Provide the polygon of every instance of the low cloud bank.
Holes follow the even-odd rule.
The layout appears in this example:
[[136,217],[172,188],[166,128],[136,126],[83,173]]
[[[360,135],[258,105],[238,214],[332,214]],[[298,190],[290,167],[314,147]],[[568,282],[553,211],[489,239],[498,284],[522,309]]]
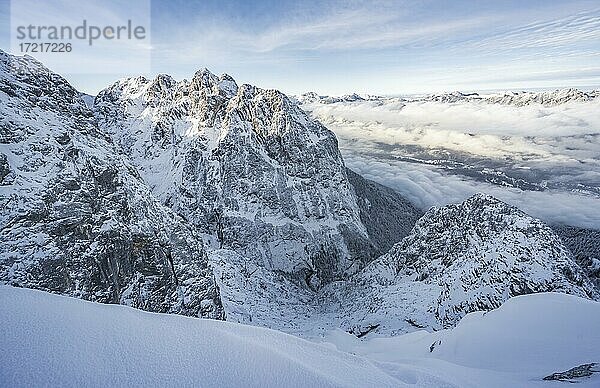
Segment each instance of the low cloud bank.
[[[484,192],[495,196],[549,223],[561,223],[591,228],[600,228],[600,114],[600,100],[585,102],[574,102],[548,107],[536,104],[521,107],[506,105],[471,102],[450,103],[430,102],[404,102],[392,100],[347,102],[328,104],[311,104],[302,106],[337,134],[347,166],[366,177],[395,189],[423,208],[462,201],[476,192]],[[530,182],[541,187],[551,187],[541,191],[530,191],[493,184],[464,175],[464,170],[444,168],[431,164],[423,164],[422,160],[439,160],[447,163],[456,160],[480,170],[492,166],[502,166],[512,172],[522,171]]]
[[344,153],[347,166],[367,178],[393,188],[417,205],[425,209],[430,207],[460,202],[478,192],[483,192],[494,196],[512,205],[516,206],[530,215],[550,223],[559,223],[590,228],[600,228],[600,198],[568,192],[554,191],[527,191],[511,188],[507,188],[463,178],[455,175],[447,175],[437,171],[435,167],[425,166],[399,161],[380,161],[349,152]]

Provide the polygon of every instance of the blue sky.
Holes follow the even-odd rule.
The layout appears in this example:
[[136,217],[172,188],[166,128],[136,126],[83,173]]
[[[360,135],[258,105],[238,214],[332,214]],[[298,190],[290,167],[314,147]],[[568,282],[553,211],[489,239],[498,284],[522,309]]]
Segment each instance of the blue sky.
[[[456,90],[525,89],[564,87],[600,87],[600,3],[596,1],[340,1],[177,1],[151,2],[151,73],[168,73],[179,79],[188,78],[199,68],[206,67],[216,73],[229,73],[239,81],[296,93],[313,90],[325,94],[361,93],[390,94],[423,93]],[[116,78],[134,74],[66,74],[79,89],[94,93]],[[8,27],[8,2],[0,0],[2,25]],[[0,42],[3,49],[9,48],[9,27],[3,28]],[[85,12],[85,5],[72,12]]]

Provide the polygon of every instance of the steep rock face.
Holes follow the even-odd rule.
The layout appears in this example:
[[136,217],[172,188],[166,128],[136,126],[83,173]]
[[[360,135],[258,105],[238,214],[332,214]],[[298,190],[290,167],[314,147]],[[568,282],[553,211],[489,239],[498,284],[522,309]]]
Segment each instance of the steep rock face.
[[[348,284],[346,279],[328,284],[317,290],[309,289],[292,276],[281,271],[271,271],[230,250],[218,249],[209,253],[209,259],[215,272],[228,320],[272,328],[297,335],[308,337],[319,336],[330,330],[338,328],[338,322],[352,321],[365,312],[361,311],[355,315],[345,316],[346,311],[338,309],[337,304],[348,306],[359,301],[364,301],[363,296],[346,298],[342,295],[331,295],[331,289],[336,290]],[[370,238],[378,251],[384,253],[396,242],[408,234],[422,212],[392,190],[362,177],[348,169],[347,173],[349,181],[357,198],[361,220],[366,227]],[[424,318],[422,313],[416,314],[411,312],[410,307],[405,306],[389,314],[403,314],[403,318],[399,318],[400,322],[407,317],[414,315]],[[418,291],[406,288],[396,290],[396,299]],[[363,308],[377,304],[373,301],[359,305]]]
[[239,86],[227,75],[218,77],[206,70],[201,70],[191,79],[178,82],[163,74],[152,80],[141,78],[122,80],[100,93],[95,100],[95,111],[101,126],[136,164],[156,197],[203,232],[214,248],[231,249],[265,267],[299,275],[312,287],[354,271],[373,258],[378,251],[369,240],[365,226],[361,223],[360,212],[333,134],[319,123],[311,119],[282,93],[246,85]]
[[553,231],[542,222],[527,215],[518,209],[487,195],[478,194],[461,203],[431,209],[418,221],[410,234],[397,244],[385,255],[374,261],[349,282],[333,284],[322,293],[337,306],[343,327],[352,332],[364,333],[370,330],[388,334],[402,333],[420,328],[436,329],[453,326],[468,312],[495,309],[510,297],[524,294],[555,291],[596,299],[598,295],[588,278],[574,260],[572,255]]
[[0,184],[4,184],[4,178],[6,178],[10,173],[11,172],[9,163],[8,162],[7,156],[3,154],[0,154]]
[[224,319],[224,314],[216,284],[199,237],[168,209],[156,201],[134,167],[124,160],[97,127],[93,113],[85,104],[78,93],[61,77],[51,72],[31,57],[16,57],[0,52],[0,177],[0,205],[3,209],[0,218],[0,281],[15,286],[39,289],[105,303],[121,303],[151,311]]
[[508,297],[531,293],[557,291],[590,298],[596,295],[592,285],[576,263],[570,253],[549,227],[519,210],[490,196],[478,194],[457,205],[449,205],[439,208],[432,208],[418,221],[410,235],[392,249],[387,255],[394,261],[400,274],[414,277],[415,281],[436,282],[442,289],[437,301],[436,316],[443,325],[453,325],[468,312],[498,308]]

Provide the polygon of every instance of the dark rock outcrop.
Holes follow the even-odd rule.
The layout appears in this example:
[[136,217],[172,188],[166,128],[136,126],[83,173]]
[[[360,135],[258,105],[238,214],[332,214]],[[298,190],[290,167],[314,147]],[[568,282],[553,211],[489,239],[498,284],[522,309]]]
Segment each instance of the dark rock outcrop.
[[572,253],[576,261],[594,284],[598,292],[600,292],[600,230],[564,225],[554,225],[552,227],[556,234],[560,237],[564,244]]
[[570,369],[564,372],[560,372],[554,373],[543,378],[543,380],[550,381],[555,381],[578,382],[574,379],[579,379],[584,377],[588,377],[595,373],[600,372],[600,370],[597,363],[590,363],[588,364],[584,364]]
[[392,189],[365,178],[347,168],[348,179],[356,194],[362,222],[367,229],[368,235],[380,254],[384,254],[396,243],[408,235],[419,218],[423,215],[422,211]]

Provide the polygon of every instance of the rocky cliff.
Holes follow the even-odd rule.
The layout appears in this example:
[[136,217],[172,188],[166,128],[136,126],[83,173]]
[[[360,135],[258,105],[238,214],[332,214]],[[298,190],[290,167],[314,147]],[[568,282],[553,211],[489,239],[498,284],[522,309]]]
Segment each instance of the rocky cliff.
[[265,90],[248,85],[239,86],[227,75],[217,76],[204,69],[196,73],[191,80],[176,81],[164,74],[152,80],[140,78],[119,81],[99,94],[94,102],[100,126],[134,163],[156,197],[203,233],[213,248],[231,249],[267,268],[296,274],[313,287],[351,273],[373,259],[379,251],[370,238],[361,218],[356,196],[351,185],[333,133],[309,117],[283,94],[274,90]]
[[110,140],[97,127],[94,115],[81,98],[79,93],[61,77],[51,72],[31,57],[14,57],[0,52],[0,169],[1,173],[0,200],[2,211],[0,218],[0,280],[10,285],[40,289],[105,303],[121,303],[151,311],[224,319],[224,313],[217,288],[199,235],[169,209],[156,200],[134,166],[121,156]]

